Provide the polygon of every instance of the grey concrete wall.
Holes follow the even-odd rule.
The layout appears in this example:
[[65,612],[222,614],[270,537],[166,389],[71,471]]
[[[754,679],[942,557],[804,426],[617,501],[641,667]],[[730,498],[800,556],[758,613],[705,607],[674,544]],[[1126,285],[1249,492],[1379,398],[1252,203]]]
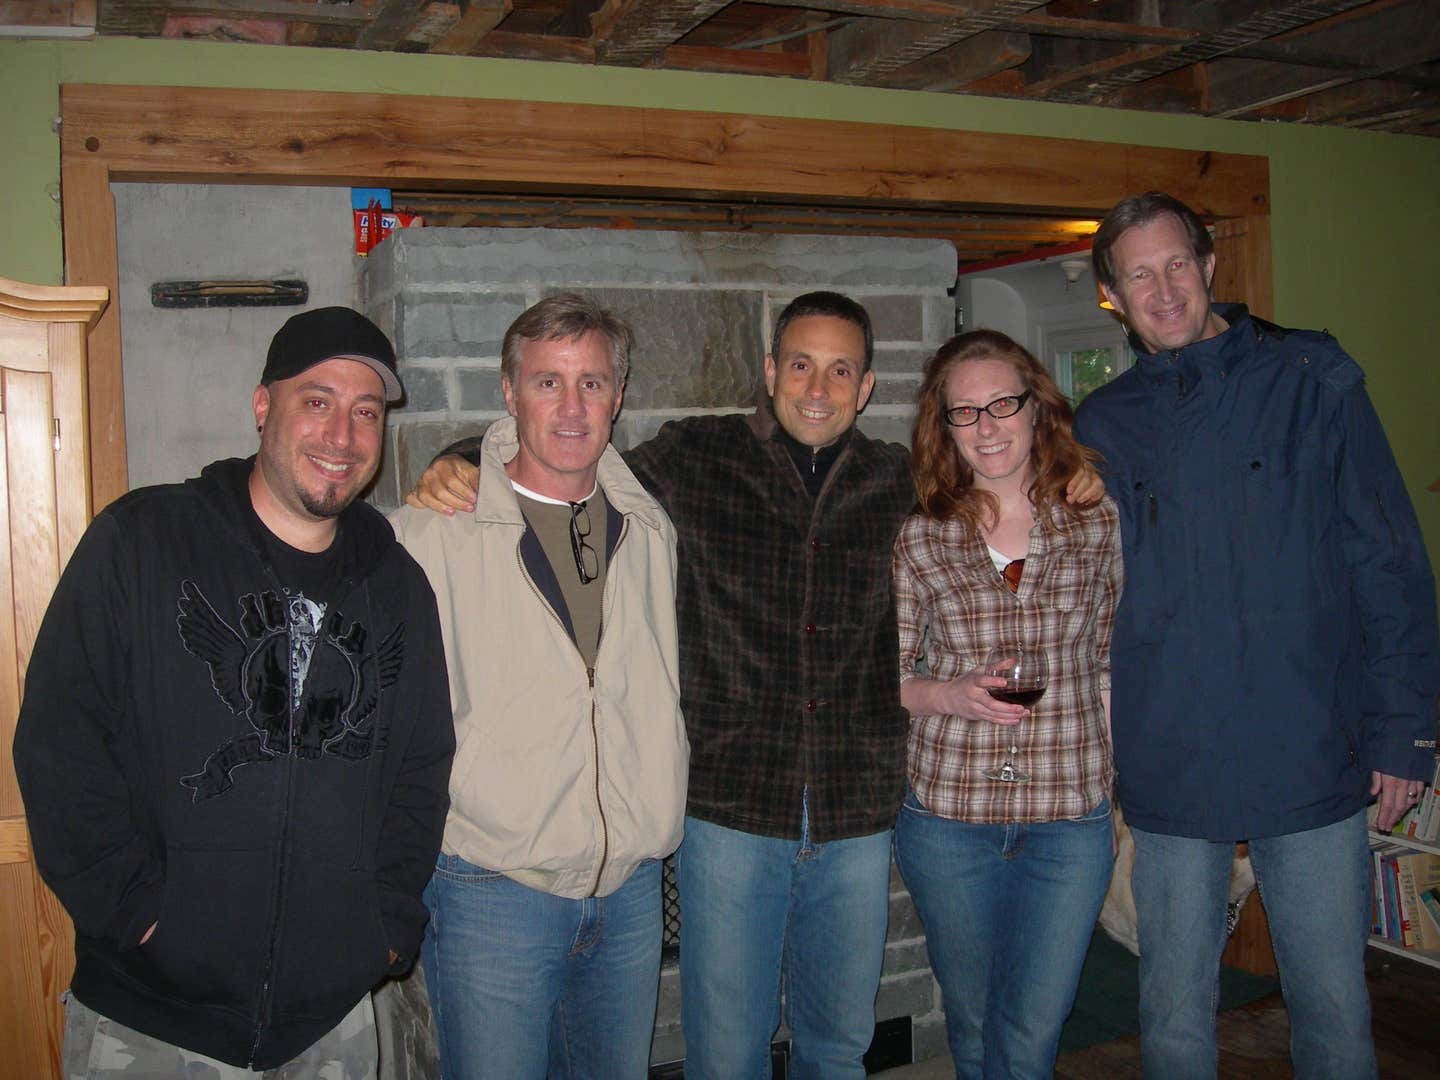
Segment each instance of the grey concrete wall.
[[164,280],[300,278],[310,284],[310,306],[356,303],[356,269],[348,188],[118,184],[113,185],[116,204],[128,468],[130,487],[185,479],[216,458],[251,455],[257,446],[251,404],[271,336],[299,307],[158,309],[150,304],[150,286]]

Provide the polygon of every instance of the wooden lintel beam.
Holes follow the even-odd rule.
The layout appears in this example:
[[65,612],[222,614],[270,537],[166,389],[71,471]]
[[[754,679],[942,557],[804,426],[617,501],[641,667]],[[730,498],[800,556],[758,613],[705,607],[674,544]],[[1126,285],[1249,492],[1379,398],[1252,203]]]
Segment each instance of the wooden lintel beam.
[[813,200],[847,199],[1085,214],[1100,213],[1133,192],[1162,187],[1210,217],[1268,212],[1268,163],[1264,157],[892,125],[577,104],[268,90],[66,84],[62,86],[62,165],[103,164],[112,180],[237,183],[254,182],[436,188],[473,186],[577,193],[712,192]]
[[592,43],[599,59],[604,63],[637,67],[658,60],[665,50],[728,4],[731,0],[608,0],[592,17]]
[[877,80],[877,85],[893,88],[933,91],[947,91],[1024,63],[1031,54],[1030,38],[1026,34],[987,30]]
[[468,0],[468,4],[458,20],[429,48],[428,52],[445,55],[472,55],[480,41],[496,27],[512,9],[512,0]]
[[675,45],[667,48],[662,55],[666,69],[673,69],[800,78],[809,78],[811,74],[811,62],[808,52],[775,52],[756,49],[740,49]]
[[804,229],[833,231],[834,226],[930,235],[964,235],[979,246],[1008,242],[1062,243],[1092,234],[1098,226],[1098,219],[1058,219],[998,217],[962,211],[949,212],[927,208],[882,208],[860,205],[787,204],[709,200],[585,198],[571,196],[546,198],[485,193],[392,190],[395,207],[425,214],[427,222],[442,220],[455,224],[537,220],[582,220],[610,218],[673,222],[679,227],[709,227],[717,220],[743,219],[754,224],[788,223]]

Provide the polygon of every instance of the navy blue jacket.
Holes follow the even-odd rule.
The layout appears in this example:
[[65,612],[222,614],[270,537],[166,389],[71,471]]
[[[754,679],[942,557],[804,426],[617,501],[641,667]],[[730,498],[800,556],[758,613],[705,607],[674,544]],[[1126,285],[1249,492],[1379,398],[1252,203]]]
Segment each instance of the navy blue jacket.
[[1433,770],[1437,689],[1440,685],[1434,582],[1410,501],[1356,363],[1325,333],[1279,329],[1236,307],[1216,307],[1230,328],[1217,337],[1153,356],[1136,340],[1137,366],[1088,396],[1076,416],[1075,435],[1103,455],[1107,487],[1120,508],[1126,579],[1112,641],[1113,727],[1120,800],[1129,822],[1147,831],[1225,841],[1302,831],[1339,821],[1365,806],[1372,771],[1425,780]]

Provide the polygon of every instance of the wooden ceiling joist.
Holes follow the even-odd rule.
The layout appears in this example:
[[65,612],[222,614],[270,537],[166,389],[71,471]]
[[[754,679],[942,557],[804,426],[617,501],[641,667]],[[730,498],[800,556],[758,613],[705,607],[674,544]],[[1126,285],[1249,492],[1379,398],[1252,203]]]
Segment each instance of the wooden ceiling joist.
[[828,66],[831,80],[844,83],[869,83],[984,31],[995,29],[1011,18],[1045,5],[1031,0],[975,0],[965,16],[941,23],[924,23],[866,18],[839,28],[830,35]]
[[1425,122],[1417,129],[1404,112],[1336,113],[1334,91],[1351,82],[1381,79],[1428,89],[1440,86],[1440,22],[1433,0],[970,0],[24,0],[0,6],[0,28],[13,36],[43,36],[48,28],[95,29],[100,36],[163,37],[651,68],[825,81],[900,90],[994,96],[1242,119],[1264,118],[1429,133]]
[[592,42],[601,58],[610,63],[627,66],[638,66],[658,59],[668,47],[675,44],[698,25],[727,5],[730,0],[608,0],[592,18],[594,33]]

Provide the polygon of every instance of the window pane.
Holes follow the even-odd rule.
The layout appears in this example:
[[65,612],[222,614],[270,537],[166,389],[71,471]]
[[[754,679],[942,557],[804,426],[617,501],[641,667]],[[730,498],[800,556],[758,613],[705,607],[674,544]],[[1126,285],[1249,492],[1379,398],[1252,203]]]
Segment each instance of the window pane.
[[1120,372],[1121,368],[1115,357],[1115,351],[1110,346],[1074,351],[1069,354],[1071,377],[1069,390],[1072,403],[1077,405],[1093,389],[1108,382]]

